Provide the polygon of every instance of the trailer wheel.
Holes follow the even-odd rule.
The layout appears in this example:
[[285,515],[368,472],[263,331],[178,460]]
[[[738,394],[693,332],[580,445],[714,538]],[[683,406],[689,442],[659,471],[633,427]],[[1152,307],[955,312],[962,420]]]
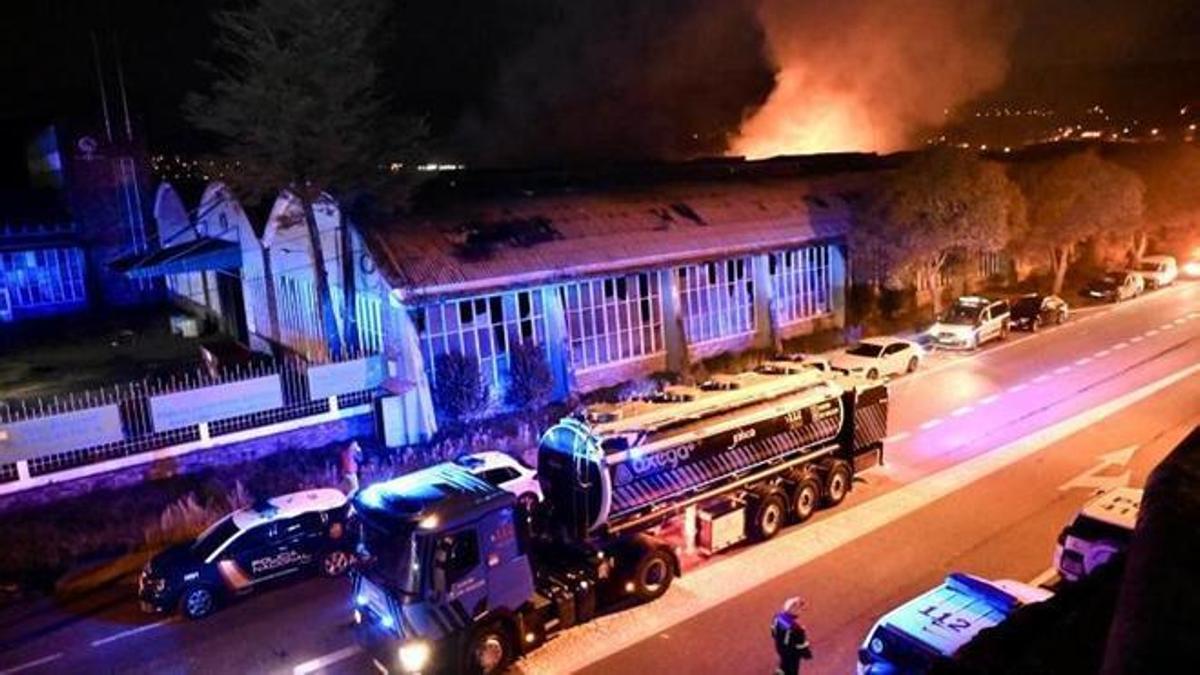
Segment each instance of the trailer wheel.
[[472,675],[497,675],[504,672],[513,661],[514,651],[508,630],[500,622],[494,622],[473,631],[466,655],[466,672]]
[[803,523],[811,517],[820,502],[821,497],[819,484],[814,480],[805,480],[795,486],[792,497],[792,514],[796,523]]
[[826,506],[835,506],[841,503],[849,491],[852,477],[850,470],[844,462],[835,462],[830,469],[826,480],[825,501]]
[[667,592],[672,582],[674,574],[673,570],[674,566],[669,553],[664,549],[655,547],[647,550],[634,570],[634,593],[639,601],[648,602],[657,599]]
[[787,511],[783,497],[779,493],[772,492],[762,496],[758,501],[754,509],[750,535],[756,540],[763,541],[770,539],[776,535],[783,526]]

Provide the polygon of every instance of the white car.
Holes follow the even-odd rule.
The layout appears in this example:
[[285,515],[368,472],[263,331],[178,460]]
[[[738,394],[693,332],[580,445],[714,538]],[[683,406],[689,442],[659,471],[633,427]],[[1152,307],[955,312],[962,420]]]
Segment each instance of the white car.
[[975,349],[993,338],[1006,339],[1010,326],[1010,308],[1006,300],[995,301],[976,296],[962,296],[926,331],[928,336],[934,345],[948,348]]
[[952,573],[941,584],[883,615],[872,628],[859,650],[857,670],[858,675],[889,675],[926,673],[936,665],[948,662],[958,650],[982,630],[1002,623],[1015,610],[1025,605],[1043,601],[1054,595],[1048,590],[1009,580],[993,581],[961,573]]
[[1090,574],[1118,553],[1127,549],[1132,538],[1143,493],[1140,488],[1122,487],[1105,491],[1087,502],[1075,518],[1059,535],[1054,557],[1055,567],[1066,581],[1076,581]]
[[542,500],[542,492],[535,470],[509,455],[498,451],[485,451],[458,457],[454,462],[494,486],[514,494],[522,505],[529,508]]
[[1131,272],[1141,277],[1147,290],[1151,290],[1169,286],[1175,281],[1178,275],[1178,269],[1176,260],[1173,256],[1165,255],[1142,256],[1140,263]]
[[924,350],[914,342],[898,338],[884,337],[864,339],[831,359],[832,367],[863,375],[870,379],[876,379],[882,376],[915,372],[924,357]]

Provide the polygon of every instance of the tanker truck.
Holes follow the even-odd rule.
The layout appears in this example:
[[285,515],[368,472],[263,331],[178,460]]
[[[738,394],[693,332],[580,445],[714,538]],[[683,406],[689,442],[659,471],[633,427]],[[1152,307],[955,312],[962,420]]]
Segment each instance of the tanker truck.
[[713,554],[741,542],[771,539],[788,523],[807,520],[820,505],[834,506],[845,497],[856,474],[882,462],[888,403],[887,385],[805,364],[771,361],[753,372],[715,378],[696,387],[670,387],[653,395],[621,403],[592,406],[549,427],[539,439],[537,472],[545,500],[528,510],[513,496],[452,463],[440,464],[362,489],[353,500],[363,562],[353,577],[353,616],[357,638],[380,671],[408,673],[497,673],[556,634],[604,613],[661,597],[680,573],[680,538],[668,534],[682,529],[702,553]]

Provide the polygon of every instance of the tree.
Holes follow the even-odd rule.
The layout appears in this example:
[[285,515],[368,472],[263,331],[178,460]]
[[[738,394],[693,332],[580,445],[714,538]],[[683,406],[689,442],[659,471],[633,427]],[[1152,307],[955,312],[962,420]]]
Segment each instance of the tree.
[[[238,167],[226,179],[242,196],[261,200],[285,188],[295,197],[311,244],[320,315],[331,357],[344,353],[344,344],[332,302],[324,253],[313,205],[328,199],[337,200],[345,233],[347,209],[370,201],[361,196],[377,192],[389,202],[390,187],[401,185],[386,169],[394,162],[407,161],[425,135],[424,122],[392,114],[390,102],[377,91],[372,39],[384,16],[381,0],[262,0],[240,9],[215,14],[221,63],[210,92],[188,96],[186,113],[193,126],[216,137],[222,157]],[[352,280],[345,293],[344,322],[352,327],[354,315],[353,260],[343,234],[342,278]]]
[[1095,153],[1089,151],[1021,167],[1017,175],[1027,204],[1027,225],[1013,236],[1017,251],[1025,254],[1040,251],[1049,256],[1053,278],[1053,293],[1061,293],[1071,258],[1077,246],[1087,240],[1101,236],[1133,231],[1140,225],[1143,212],[1143,188],[1140,179],[1133,173],[1101,158]]
[[1150,238],[1170,241],[1193,231],[1200,218],[1200,158],[1200,149],[1191,144],[1153,145],[1133,146],[1111,156],[1113,161],[1135,172],[1142,179],[1145,189],[1145,215],[1130,241],[1130,255],[1135,265],[1146,252]]
[[505,394],[506,402],[515,409],[529,411],[536,410],[548,402],[554,386],[554,379],[549,366],[545,352],[542,346],[528,340],[523,342],[511,345],[510,350],[509,382]]
[[872,267],[888,277],[910,275],[925,282],[933,292],[934,313],[940,312],[939,286],[943,269],[953,254],[1001,250],[1008,241],[1010,224],[1023,220],[1023,206],[1020,193],[999,164],[983,160],[975,155],[950,149],[938,149],[916,155],[888,178],[866,204],[861,221],[852,231],[852,246],[859,250],[870,251]]
[[490,401],[489,390],[481,374],[478,359],[456,352],[447,352],[436,357],[434,363],[435,385],[433,389],[434,404],[445,420],[452,423],[459,423],[478,416],[486,410]]

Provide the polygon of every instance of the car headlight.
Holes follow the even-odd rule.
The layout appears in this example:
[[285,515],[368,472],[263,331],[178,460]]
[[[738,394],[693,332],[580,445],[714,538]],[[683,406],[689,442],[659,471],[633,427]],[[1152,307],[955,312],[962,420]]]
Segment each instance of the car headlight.
[[419,672],[427,666],[431,655],[431,650],[429,644],[424,641],[414,641],[406,643],[399,648],[398,655],[402,669],[406,672],[413,673]]

